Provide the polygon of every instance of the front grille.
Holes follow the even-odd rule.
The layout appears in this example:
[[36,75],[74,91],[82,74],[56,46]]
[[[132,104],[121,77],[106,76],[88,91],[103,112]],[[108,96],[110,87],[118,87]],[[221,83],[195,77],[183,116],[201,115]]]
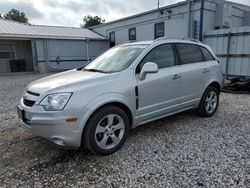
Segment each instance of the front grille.
[[26,92],[23,97],[23,104],[28,107],[32,107],[35,103],[37,99],[40,95],[41,94],[32,91],[26,90]]
[[32,107],[35,103],[35,101],[27,100],[28,99],[23,99],[23,102],[25,106]]

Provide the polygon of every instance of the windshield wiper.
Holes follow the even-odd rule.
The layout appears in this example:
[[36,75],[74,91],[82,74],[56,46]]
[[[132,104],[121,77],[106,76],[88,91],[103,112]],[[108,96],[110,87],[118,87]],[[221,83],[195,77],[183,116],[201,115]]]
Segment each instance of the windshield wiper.
[[95,72],[105,73],[109,73],[109,72],[101,70],[95,69],[83,69],[84,71]]

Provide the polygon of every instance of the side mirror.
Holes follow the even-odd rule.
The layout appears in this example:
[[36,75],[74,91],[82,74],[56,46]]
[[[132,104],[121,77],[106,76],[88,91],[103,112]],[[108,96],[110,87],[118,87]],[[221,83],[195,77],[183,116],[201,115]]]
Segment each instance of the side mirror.
[[145,80],[147,74],[151,74],[159,72],[158,71],[158,65],[156,63],[150,62],[148,62],[144,64],[140,72],[139,76],[139,80]]

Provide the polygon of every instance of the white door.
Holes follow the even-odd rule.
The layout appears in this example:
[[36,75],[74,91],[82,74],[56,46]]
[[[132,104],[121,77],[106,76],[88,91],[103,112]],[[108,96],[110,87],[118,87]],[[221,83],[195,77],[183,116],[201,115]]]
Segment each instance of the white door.
[[178,44],[175,44],[177,51],[179,55],[181,64],[180,69],[182,76],[183,83],[182,84],[183,102],[187,105],[185,106],[191,105],[199,100],[203,93],[207,83],[209,79],[210,67],[211,66],[208,60],[207,62],[199,46],[194,44],[180,43],[176,43]]
[[139,99],[138,104],[138,114],[140,115],[141,121],[145,121],[152,118],[166,114],[177,109],[181,99],[181,77],[179,74],[178,66],[176,66],[174,52],[171,44],[166,44],[155,47],[147,54],[139,65],[139,70],[147,62],[153,62],[157,64],[159,69],[158,73],[151,74],[147,74],[145,80],[138,80],[138,97]]

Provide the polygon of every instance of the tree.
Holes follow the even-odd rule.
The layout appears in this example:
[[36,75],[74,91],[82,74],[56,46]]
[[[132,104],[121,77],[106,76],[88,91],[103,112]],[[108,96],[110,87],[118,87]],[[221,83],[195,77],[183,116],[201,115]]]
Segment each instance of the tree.
[[98,16],[94,16],[89,15],[85,16],[84,16],[83,20],[83,24],[80,24],[80,27],[83,28],[87,28],[97,25],[101,24],[105,22],[105,20]]
[[1,12],[0,14],[0,18],[3,18]]
[[4,15],[3,18],[6,19],[15,21],[23,23],[27,23],[28,25],[28,19],[25,14],[24,12],[21,12],[13,8],[9,11],[9,12]]

